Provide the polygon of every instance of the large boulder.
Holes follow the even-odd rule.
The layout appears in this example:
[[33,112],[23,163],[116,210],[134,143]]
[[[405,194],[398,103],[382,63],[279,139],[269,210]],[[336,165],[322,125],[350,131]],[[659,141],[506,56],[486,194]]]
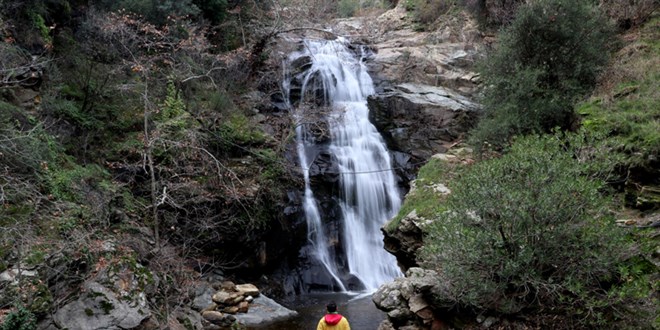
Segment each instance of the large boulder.
[[474,124],[477,114],[478,106],[467,98],[459,94],[444,88],[418,84],[406,83],[391,87],[383,93],[370,97],[368,103],[370,111],[369,119],[383,135],[391,149],[409,154],[419,159],[427,159],[435,153],[446,152],[450,145],[464,134]]
[[248,327],[257,327],[294,317],[297,315],[297,311],[290,310],[271,299],[261,294],[250,303],[250,307],[247,313],[241,313],[234,315],[237,321],[242,325]]
[[413,267],[406,272],[405,277],[395,279],[395,281],[383,285],[373,294],[372,298],[377,307],[387,313],[389,323],[399,329],[407,326],[411,329],[426,328],[441,321],[435,319],[434,311],[432,306],[428,301],[432,299],[437,300],[438,298],[434,295],[440,291],[437,287],[442,285],[443,281],[436,271]]
[[59,309],[55,314],[53,318],[55,323],[59,328],[66,329],[85,329],[89,330],[100,329],[108,330],[117,329],[133,329],[138,327],[144,321],[151,317],[151,312],[146,304],[146,300],[144,296],[140,296],[134,301],[123,299],[114,292],[97,282],[89,282],[84,284],[82,293],[78,299],[71,302]]

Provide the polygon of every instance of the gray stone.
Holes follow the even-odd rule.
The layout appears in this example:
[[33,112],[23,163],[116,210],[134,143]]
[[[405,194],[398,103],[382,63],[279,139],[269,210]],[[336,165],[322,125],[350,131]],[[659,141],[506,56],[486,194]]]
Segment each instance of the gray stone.
[[405,306],[405,302],[399,290],[399,288],[401,281],[397,279],[393,282],[387,283],[378,288],[376,292],[372,295],[372,299],[376,306],[380,309],[387,312]]
[[417,313],[419,311],[428,307],[429,307],[428,303],[425,300],[421,294],[416,294],[409,299],[408,304],[409,308],[413,313]]
[[249,304],[247,301],[243,301],[239,303],[238,308],[238,313],[247,313],[249,310]]
[[387,313],[388,317],[391,319],[399,322],[410,318],[414,315],[409,309],[405,308],[397,308]]
[[376,329],[379,330],[395,330],[395,329],[392,323],[388,320],[384,320],[384,321],[380,323],[378,328]]
[[17,284],[18,282],[19,272],[21,277],[35,277],[39,274],[35,271],[23,269],[20,270],[16,268],[12,268],[0,273],[0,282],[10,282],[13,284]]
[[61,328],[94,330],[97,329],[111,330],[118,329],[131,329],[137,327],[145,320],[151,316],[151,312],[146,306],[146,301],[142,300],[138,297],[138,301],[129,301],[125,299],[118,299],[116,294],[107,288],[96,282],[88,282],[83,287],[83,293],[78,299],[64,306],[57,311],[53,318],[56,325]]
[[205,309],[211,305],[213,301],[212,300],[213,295],[215,291],[209,284],[204,282],[204,283],[198,286],[195,290],[195,296],[192,303],[191,307],[197,311],[201,311]]
[[37,330],[59,330],[59,328],[53,323],[52,319],[48,318],[48,319],[42,321],[38,323],[37,328]]
[[250,327],[262,326],[274,322],[288,319],[297,315],[297,312],[288,309],[262,294],[260,296],[255,298],[251,304],[248,313],[233,315],[239,323],[245,326]]
[[219,289],[230,292],[232,291],[236,291],[236,284],[230,281],[222,281],[224,282],[220,283],[220,287]]
[[498,322],[500,321],[497,318],[490,316],[483,321],[482,325],[487,328],[489,328]]

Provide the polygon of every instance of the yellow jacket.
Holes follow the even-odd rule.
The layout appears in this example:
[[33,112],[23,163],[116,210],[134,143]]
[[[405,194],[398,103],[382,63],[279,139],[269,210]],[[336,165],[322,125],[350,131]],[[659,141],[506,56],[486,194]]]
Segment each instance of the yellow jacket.
[[350,330],[350,326],[346,318],[341,315],[337,313],[330,313],[321,318],[317,326],[317,330]]

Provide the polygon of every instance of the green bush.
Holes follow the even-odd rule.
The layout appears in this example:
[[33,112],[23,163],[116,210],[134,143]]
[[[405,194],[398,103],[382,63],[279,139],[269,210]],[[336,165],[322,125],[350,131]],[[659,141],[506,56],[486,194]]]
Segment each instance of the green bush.
[[214,24],[217,24],[221,22],[225,19],[227,13],[226,12],[228,4],[227,5],[227,0],[193,0],[193,3],[200,9],[203,16]]
[[480,162],[463,169],[450,184],[451,193],[445,203],[447,211],[436,213],[436,219],[428,229],[422,256],[424,266],[436,269],[447,279],[448,287],[446,296],[454,303],[473,308],[507,314],[522,312],[547,312],[575,318],[587,324],[602,322],[606,316],[617,317],[614,306],[626,297],[612,296],[605,290],[619,283],[618,267],[622,264],[622,253],[630,248],[606,209],[610,203],[601,194],[602,182],[586,175],[590,172],[590,165],[577,160],[585,157],[578,137],[568,141],[554,135],[543,136],[531,136],[519,139],[503,157]]
[[59,200],[83,203],[87,202],[86,198],[91,188],[102,183],[102,181],[108,178],[108,174],[106,170],[98,165],[92,164],[85,166],[79,165],[70,160],[64,161],[59,164],[51,164],[51,167],[47,169],[46,179],[50,193]]
[[53,114],[59,118],[67,120],[72,124],[86,130],[99,130],[103,128],[104,123],[100,122],[95,116],[96,114],[85,112],[75,101],[63,99],[52,99],[46,101],[43,107],[53,112]]
[[[26,175],[33,174],[40,171],[44,163],[51,161],[55,156],[57,152],[51,137],[46,133],[41,125],[36,125],[33,127],[20,123],[32,120],[20,110],[0,101],[0,148],[0,165],[4,169],[16,175]],[[10,110],[15,113],[9,113]]]
[[40,35],[45,43],[51,43],[52,39],[50,35],[50,30],[46,24],[44,19],[43,16],[39,14],[34,12],[30,12],[29,14],[32,21],[33,27],[39,31]]
[[499,35],[500,41],[495,51],[485,59],[480,68],[486,88],[484,98],[484,116],[472,135],[475,146],[480,147],[483,142],[488,142],[500,148],[505,146],[512,135],[547,132],[556,127],[569,128],[575,117],[573,105],[577,97],[589,91],[594,85],[601,70],[608,60],[608,47],[613,31],[606,18],[586,0],[539,0],[520,7],[512,24]]
[[432,23],[440,16],[447,13],[450,9],[456,5],[456,0],[406,0],[405,6],[406,10],[412,12],[413,18],[416,22],[421,24],[422,27]]
[[169,80],[167,84],[166,93],[165,99],[161,105],[161,110],[159,114],[160,119],[165,120],[181,116],[186,110],[185,104],[180,92],[179,91],[172,80]]
[[230,95],[226,91],[221,90],[214,92],[209,96],[208,105],[211,110],[224,114],[234,112],[236,107],[232,100]]
[[351,17],[355,15],[359,8],[359,1],[355,0],[340,0],[338,6],[338,13],[340,17]]
[[433,158],[431,158],[428,163],[419,170],[415,184],[415,189],[413,189],[406,195],[405,200],[398,213],[391,221],[387,223],[385,230],[390,231],[394,231],[400,223],[400,221],[414,210],[419,217],[424,218],[432,218],[436,214],[446,211],[446,206],[440,201],[440,197],[435,188],[437,184],[446,184],[451,175],[454,166],[444,161]]
[[33,313],[23,307],[19,307],[17,310],[12,312],[6,316],[4,322],[0,328],[2,330],[32,330],[36,329],[37,325],[37,320]]
[[260,130],[252,125],[247,117],[241,114],[237,113],[228,117],[222,124],[217,133],[217,137],[220,138],[219,143],[227,150],[237,146],[252,145],[260,144],[266,141],[266,135]]

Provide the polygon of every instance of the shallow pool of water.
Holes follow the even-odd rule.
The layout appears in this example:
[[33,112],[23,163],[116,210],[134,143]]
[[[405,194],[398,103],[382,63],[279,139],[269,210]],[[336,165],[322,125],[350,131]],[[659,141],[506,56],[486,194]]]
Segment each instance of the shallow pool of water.
[[316,329],[317,324],[321,317],[325,316],[325,305],[332,300],[337,303],[339,313],[345,316],[354,330],[375,330],[382,321],[386,319],[386,314],[376,308],[371,298],[371,294],[321,293],[323,294],[310,294],[298,296],[290,301],[279,302],[287,307],[298,312],[298,316],[290,320],[279,322],[265,326],[256,328],[249,328],[249,330],[300,330],[307,329],[312,330]]

